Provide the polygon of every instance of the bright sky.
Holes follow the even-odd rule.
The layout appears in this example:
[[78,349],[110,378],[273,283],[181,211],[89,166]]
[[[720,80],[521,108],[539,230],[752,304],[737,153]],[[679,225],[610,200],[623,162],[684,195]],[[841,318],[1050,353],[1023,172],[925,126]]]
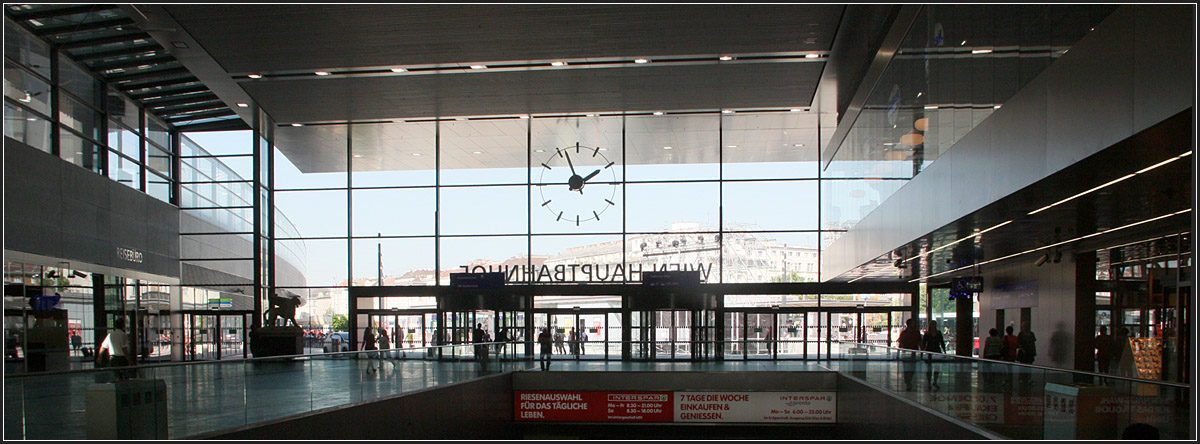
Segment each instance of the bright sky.
[[[528,198],[526,186],[442,188],[441,234],[525,234],[528,230],[527,201],[533,199],[532,226],[534,234],[600,232],[617,234],[582,236],[534,236],[533,254],[553,254],[577,246],[621,239],[621,193],[618,187],[614,201],[618,205],[606,210],[598,221],[582,222],[581,226],[555,221],[556,215],[539,206],[543,199],[537,186]],[[732,229],[747,223],[750,229],[775,230],[818,230],[818,186],[816,181],[790,181],[786,182],[726,182],[723,187],[725,227]],[[666,231],[674,222],[698,222],[703,227],[716,227],[720,210],[719,183],[626,184],[627,231],[634,232]],[[355,190],[354,236],[393,235],[432,235],[434,231],[434,189]],[[345,191],[276,192],[276,204],[304,237],[345,237],[348,227],[346,218],[347,198]],[[829,181],[821,192],[838,196],[838,205],[825,205],[823,219],[856,221],[904,181]],[[484,238],[442,238],[442,268],[457,267],[475,259],[503,260],[527,252],[525,236],[501,236]],[[344,279],[347,266],[345,240],[305,240],[308,286],[332,285]],[[430,239],[383,239],[384,274],[395,275],[415,268],[433,268],[434,242]],[[763,178],[816,177],[817,162],[726,163],[724,176]],[[276,188],[345,187],[346,173],[303,174],[276,150]],[[629,165],[627,176],[660,180],[716,178],[720,167],[714,164]],[[187,133],[188,137],[215,155],[249,153],[252,135],[249,131]],[[432,183],[433,171],[392,171],[355,174],[356,185]],[[449,174],[471,178],[477,183],[511,183],[526,178],[525,168],[508,169],[443,170],[443,179]],[[374,277],[377,265],[377,240],[354,240],[355,277]],[[819,236],[814,233],[771,233],[763,236],[790,245],[816,249]],[[249,158],[221,159],[243,177],[249,177],[253,166]],[[583,190],[609,197],[613,189],[589,184]],[[568,199],[560,190],[546,190],[548,195]],[[586,214],[603,206],[586,205]],[[540,171],[533,171],[533,181],[538,182]]]

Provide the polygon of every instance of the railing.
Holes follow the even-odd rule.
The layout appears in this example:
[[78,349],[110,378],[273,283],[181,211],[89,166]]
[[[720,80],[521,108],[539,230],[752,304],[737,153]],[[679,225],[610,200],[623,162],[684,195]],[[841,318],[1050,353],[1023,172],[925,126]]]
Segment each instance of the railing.
[[[450,345],[214,361],[180,362],[124,367],[22,374],[6,374],[4,439],[87,440],[87,393],[90,385],[115,381],[119,371],[127,378],[162,379],[167,387],[168,438],[177,439],[400,394],[434,386],[466,381],[485,374],[474,360],[474,344]],[[532,364],[523,360],[488,359],[486,374],[525,368]],[[416,361],[438,359],[438,365],[411,365]],[[489,352],[499,353],[496,343],[490,343]]]
[[842,360],[835,365],[837,371],[913,400],[925,406],[1013,439],[1120,439],[1131,425],[1138,424],[1133,430],[1152,428],[1164,439],[1191,439],[1191,385],[1047,367],[1043,366],[895,348],[871,344],[841,343]]

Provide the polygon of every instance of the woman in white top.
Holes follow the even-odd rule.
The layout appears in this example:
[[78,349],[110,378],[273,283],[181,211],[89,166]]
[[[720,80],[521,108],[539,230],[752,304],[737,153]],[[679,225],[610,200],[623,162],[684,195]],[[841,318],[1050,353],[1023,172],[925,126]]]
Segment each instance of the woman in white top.
[[[119,317],[114,320],[114,329],[110,331],[97,351],[96,356],[96,360],[97,364],[101,364],[101,356],[106,350],[110,357],[109,362],[109,366],[114,367],[122,367],[131,365],[128,350],[128,337],[124,330],[124,319]],[[125,379],[126,375],[124,371],[119,371],[115,374],[118,380]]]

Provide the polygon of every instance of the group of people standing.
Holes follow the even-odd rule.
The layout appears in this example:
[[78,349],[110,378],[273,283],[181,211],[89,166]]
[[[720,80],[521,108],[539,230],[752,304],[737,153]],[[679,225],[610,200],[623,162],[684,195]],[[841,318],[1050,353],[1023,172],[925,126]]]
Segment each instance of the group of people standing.
[[564,338],[569,348],[570,354],[574,355],[576,359],[580,358],[585,344],[588,340],[586,330],[578,331],[573,328],[564,336],[564,332],[558,331],[551,335],[549,328],[542,328],[537,339],[540,349],[540,354],[539,361],[542,370],[548,370],[550,365],[551,355],[556,351],[560,354],[566,354],[567,350],[563,348]]
[[[943,334],[938,330],[936,321],[930,321],[928,330],[922,335],[919,329],[917,320],[909,318],[905,328],[900,334],[898,341],[901,349],[920,350],[933,353],[945,353],[945,340]],[[902,357],[903,372],[904,382],[907,390],[913,390],[912,382],[915,374],[917,361],[916,353],[911,353],[909,357]],[[934,391],[939,390],[938,380],[939,372],[934,360],[934,356],[930,354],[923,354],[927,365],[926,380]]]

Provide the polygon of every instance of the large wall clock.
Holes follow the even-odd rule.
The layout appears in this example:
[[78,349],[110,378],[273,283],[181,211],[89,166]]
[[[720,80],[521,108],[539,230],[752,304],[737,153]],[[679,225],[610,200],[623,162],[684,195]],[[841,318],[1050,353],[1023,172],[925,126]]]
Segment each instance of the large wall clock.
[[535,203],[546,209],[557,222],[570,223],[578,226],[583,222],[598,221],[608,209],[616,205],[616,194],[618,186],[615,170],[618,166],[604,155],[600,147],[585,147],[578,144],[571,146],[555,148],[548,158],[540,164],[541,170],[538,188],[542,199]]

